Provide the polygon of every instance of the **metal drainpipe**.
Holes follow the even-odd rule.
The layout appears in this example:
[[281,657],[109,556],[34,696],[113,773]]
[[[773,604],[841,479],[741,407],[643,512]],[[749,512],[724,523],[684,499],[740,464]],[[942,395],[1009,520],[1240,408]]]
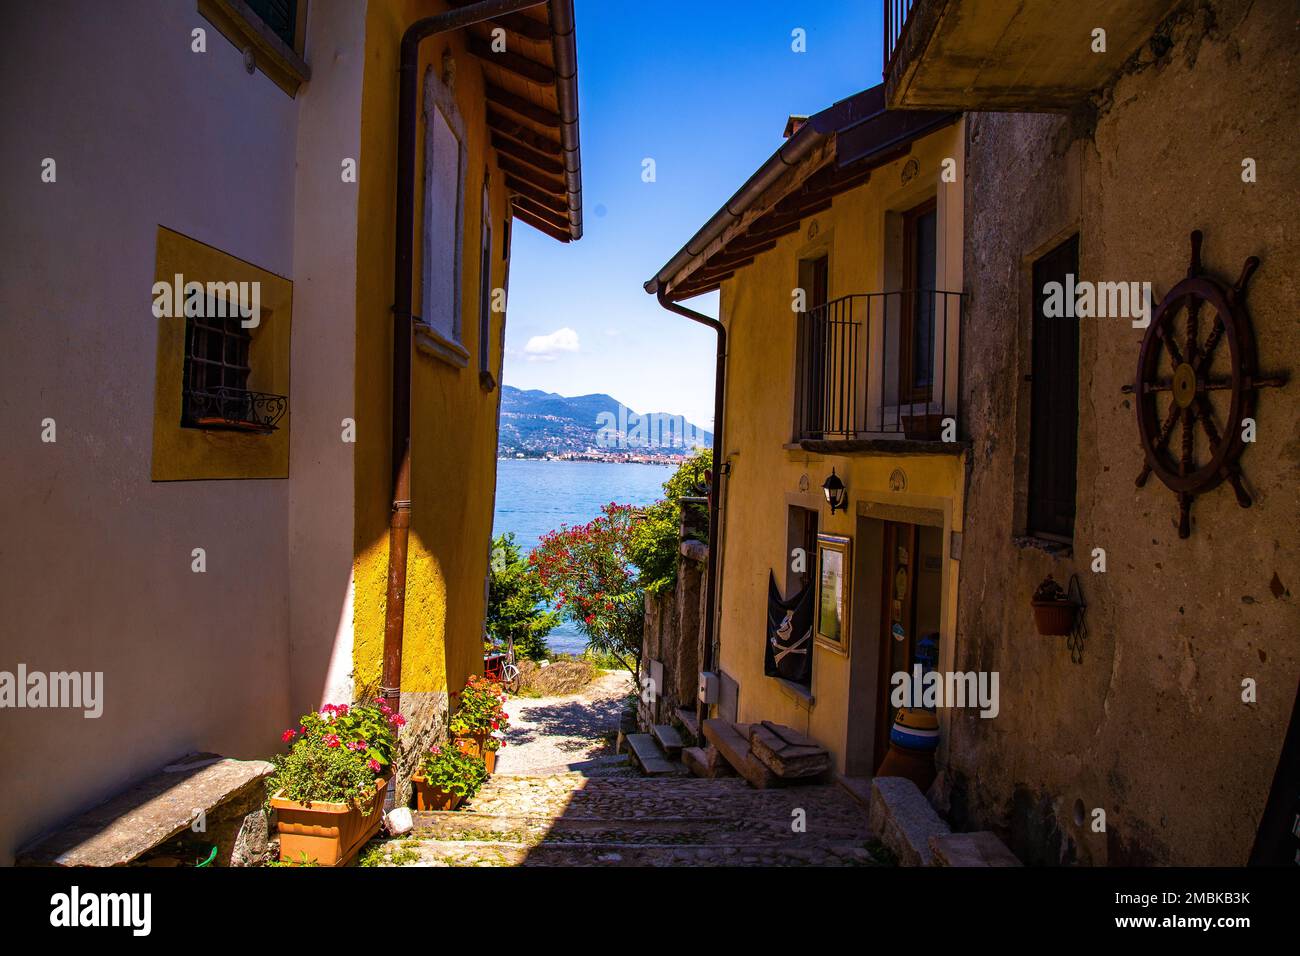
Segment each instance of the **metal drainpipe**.
[[[716,604],[718,588],[720,508],[723,471],[726,467],[724,439],[724,414],[726,355],[726,330],[721,322],[668,299],[664,287],[660,286],[656,293],[659,304],[664,308],[708,327],[717,333],[715,384],[713,446],[714,450],[710,498],[708,561],[707,569],[705,630],[700,671],[705,672],[713,669],[713,648],[717,610]],[[708,706],[697,698],[697,717],[701,727],[707,716]]]
[[[393,710],[400,710],[400,686],[404,627],[408,540],[412,508],[410,482],[412,321],[416,146],[419,115],[419,45],[424,39],[520,10],[545,4],[546,0],[487,0],[416,21],[404,32],[400,46],[397,163],[392,414],[392,488],[381,693]],[[395,803],[397,773],[389,779],[384,810],[391,810]]]

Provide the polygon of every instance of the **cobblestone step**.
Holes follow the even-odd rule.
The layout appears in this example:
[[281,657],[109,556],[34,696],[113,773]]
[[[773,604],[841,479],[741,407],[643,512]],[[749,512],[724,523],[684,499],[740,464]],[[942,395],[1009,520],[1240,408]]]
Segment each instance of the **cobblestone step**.
[[493,776],[478,795],[456,812],[417,813],[415,832],[401,866],[589,866],[878,865],[866,813],[842,787],[819,785],[757,790],[737,778],[717,780],[688,777],[607,777],[567,771],[547,776]]
[[723,815],[678,817],[670,816],[634,818],[582,817],[566,815],[552,819],[534,816],[496,815],[458,812],[418,813],[415,825],[415,835],[421,839],[502,841],[528,844],[555,843],[570,845],[581,843],[672,844],[762,844],[780,846],[818,841],[827,842],[843,841],[862,845],[869,835],[865,827],[857,823],[816,825],[796,833],[789,818],[736,817]]
[[572,846],[545,844],[531,847],[510,842],[412,841],[412,847],[420,858],[406,866],[638,866],[867,866],[878,865],[869,850],[859,845],[820,844],[806,847],[775,847],[766,844],[735,846],[607,843]]

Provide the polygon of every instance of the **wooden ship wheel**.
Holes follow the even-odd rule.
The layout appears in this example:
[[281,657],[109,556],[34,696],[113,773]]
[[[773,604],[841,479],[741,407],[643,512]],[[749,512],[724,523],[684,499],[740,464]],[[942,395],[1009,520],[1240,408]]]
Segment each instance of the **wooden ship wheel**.
[[1155,309],[1141,346],[1135,384],[1123,388],[1134,396],[1145,463],[1135,483],[1141,489],[1153,472],[1178,498],[1180,539],[1190,535],[1190,509],[1194,497],[1228,481],[1241,507],[1250,507],[1253,501],[1243,482],[1239,460],[1246,446],[1243,437],[1244,421],[1254,415],[1257,387],[1285,385],[1286,376],[1259,377],[1255,341],[1245,303],[1246,287],[1260,260],[1255,256],[1246,259],[1237,282],[1230,287],[1204,272],[1201,261],[1202,232],[1191,233],[1191,259],[1187,276],[1171,289]]

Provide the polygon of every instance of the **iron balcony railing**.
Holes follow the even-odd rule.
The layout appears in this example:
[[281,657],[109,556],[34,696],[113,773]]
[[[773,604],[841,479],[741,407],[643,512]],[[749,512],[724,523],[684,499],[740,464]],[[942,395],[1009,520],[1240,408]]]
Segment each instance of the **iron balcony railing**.
[[279,422],[287,410],[288,400],[286,396],[229,387],[218,387],[207,389],[190,388],[184,391],[185,423],[191,427],[219,430],[223,429],[269,433],[276,430]]
[[884,44],[882,64],[884,77],[888,78],[894,54],[900,38],[906,29],[915,0],[884,0],[883,6],[884,22],[883,40]]
[[877,437],[937,440],[944,438],[945,418],[959,423],[959,356],[963,293],[926,289],[847,295],[798,316],[795,440],[845,440]]

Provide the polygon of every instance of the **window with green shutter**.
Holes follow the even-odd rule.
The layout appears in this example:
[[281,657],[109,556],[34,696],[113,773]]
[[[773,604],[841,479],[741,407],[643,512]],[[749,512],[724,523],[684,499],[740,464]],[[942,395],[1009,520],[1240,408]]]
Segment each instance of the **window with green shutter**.
[[255,14],[291,49],[295,48],[295,34],[298,0],[244,0],[248,7]]

